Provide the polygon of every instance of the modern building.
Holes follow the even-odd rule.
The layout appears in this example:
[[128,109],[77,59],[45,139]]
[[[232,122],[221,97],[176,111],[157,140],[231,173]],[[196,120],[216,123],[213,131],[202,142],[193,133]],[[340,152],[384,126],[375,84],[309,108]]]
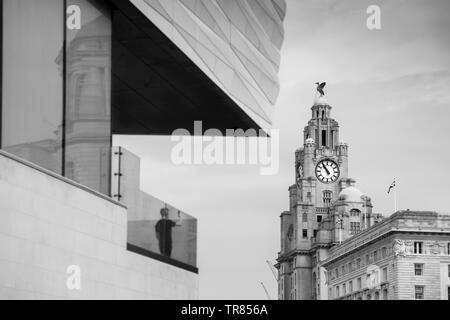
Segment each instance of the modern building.
[[[169,135],[178,128],[193,131],[195,121],[202,121],[203,129],[267,129],[271,126],[273,108],[279,91],[278,73],[286,7],[285,0],[214,0],[0,0],[1,49],[0,160],[0,298],[194,298],[198,297],[197,238],[197,219],[139,189],[139,158],[119,146],[112,146],[113,135]],[[80,266],[82,283],[81,290],[67,290],[67,266]]]
[[[279,300],[371,299],[448,299],[450,253],[450,217],[431,212],[398,212],[387,219],[375,212],[370,198],[355,187],[356,180],[350,178],[348,169],[349,146],[339,138],[339,123],[331,117],[331,106],[324,97],[317,97],[312,108],[312,117],[304,130],[304,146],[295,152],[295,171],[296,183],[289,188],[290,208],[281,214],[281,246],[276,265],[279,271]],[[422,275],[414,274],[414,267],[422,268]],[[401,255],[396,247],[400,245],[406,246]],[[418,245],[421,249],[413,250]]]

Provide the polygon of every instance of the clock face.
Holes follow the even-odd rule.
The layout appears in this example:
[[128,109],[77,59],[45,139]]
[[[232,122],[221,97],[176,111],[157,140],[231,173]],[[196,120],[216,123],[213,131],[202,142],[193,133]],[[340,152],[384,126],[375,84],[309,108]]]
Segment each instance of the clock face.
[[319,162],[316,167],[316,175],[319,180],[324,183],[331,183],[335,182],[339,178],[340,174],[339,166],[332,160],[328,159],[324,159]]

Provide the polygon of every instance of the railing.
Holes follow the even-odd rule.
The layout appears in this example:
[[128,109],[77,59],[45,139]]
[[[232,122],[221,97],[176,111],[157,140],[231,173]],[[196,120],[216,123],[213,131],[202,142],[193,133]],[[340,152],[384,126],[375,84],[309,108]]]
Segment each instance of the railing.
[[136,156],[121,147],[114,147],[112,156],[111,193],[114,198],[127,206],[128,227],[127,240],[130,251],[192,271],[197,272],[197,219],[166,203],[140,190],[140,169],[140,159]]
[[316,214],[328,214],[329,212],[329,207],[316,207]]

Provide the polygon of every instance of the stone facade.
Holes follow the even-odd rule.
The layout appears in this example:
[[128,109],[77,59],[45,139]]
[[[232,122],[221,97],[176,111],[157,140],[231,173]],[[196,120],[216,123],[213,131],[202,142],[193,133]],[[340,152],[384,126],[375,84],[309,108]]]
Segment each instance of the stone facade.
[[[429,212],[400,211],[382,222],[337,246],[330,249],[328,258],[320,264],[327,270],[328,288],[328,299],[366,300],[389,299],[399,299],[410,300],[414,299],[447,300],[450,283],[450,216]],[[418,289],[418,295],[423,288],[423,296],[416,296],[416,287],[423,287]]]
[[[447,228],[446,216],[435,217],[436,213],[418,213],[416,218],[400,219],[397,215],[385,220],[381,214],[373,212],[373,206],[370,197],[364,194],[355,187],[355,180],[350,178],[348,165],[349,145],[339,140],[339,123],[331,118],[331,107],[323,97],[316,99],[312,108],[312,117],[304,130],[303,147],[295,152],[295,169],[296,183],[289,188],[290,205],[289,210],[281,213],[281,246],[276,265],[279,271],[279,300],[339,299],[343,298],[362,299],[410,299],[415,297],[415,282],[419,293],[423,288],[425,298],[447,297],[447,287],[448,279],[444,277],[448,255],[440,262],[436,255],[426,256],[422,254],[409,256],[412,242],[422,241],[426,249],[432,243],[435,252],[441,250],[446,244],[446,236],[434,234],[441,228]],[[408,278],[406,270],[417,260],[434,260],[426,264],[426,276],[417,280]],[[390,234],[379,238],[379,232],[399,225],[418,230],[428,230],[430,233],[418,233],[409,238],[404,234]],[[393,251],[393,242],[406,248],[407,259],[398,260]],[[370,284],[382,276],[384,281],[374,291],[366,286],[368,273]],[[441,282],[421,288],[420,282],[427,277],[433,281],[439,278]]]

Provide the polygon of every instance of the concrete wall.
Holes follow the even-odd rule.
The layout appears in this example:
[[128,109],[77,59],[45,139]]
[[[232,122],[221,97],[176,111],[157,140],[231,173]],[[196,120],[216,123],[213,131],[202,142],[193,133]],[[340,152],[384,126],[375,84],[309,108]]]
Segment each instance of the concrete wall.
[[[0,151],[0,299],[198,299],[198,275],[139,255],[126,250],[127,228],[127,212],[126,208],[108,198],[67,180]],[[68,275],[67,268],[72,265],[80,266],[81,275],[81,290],[69,290],[67,286]]]

